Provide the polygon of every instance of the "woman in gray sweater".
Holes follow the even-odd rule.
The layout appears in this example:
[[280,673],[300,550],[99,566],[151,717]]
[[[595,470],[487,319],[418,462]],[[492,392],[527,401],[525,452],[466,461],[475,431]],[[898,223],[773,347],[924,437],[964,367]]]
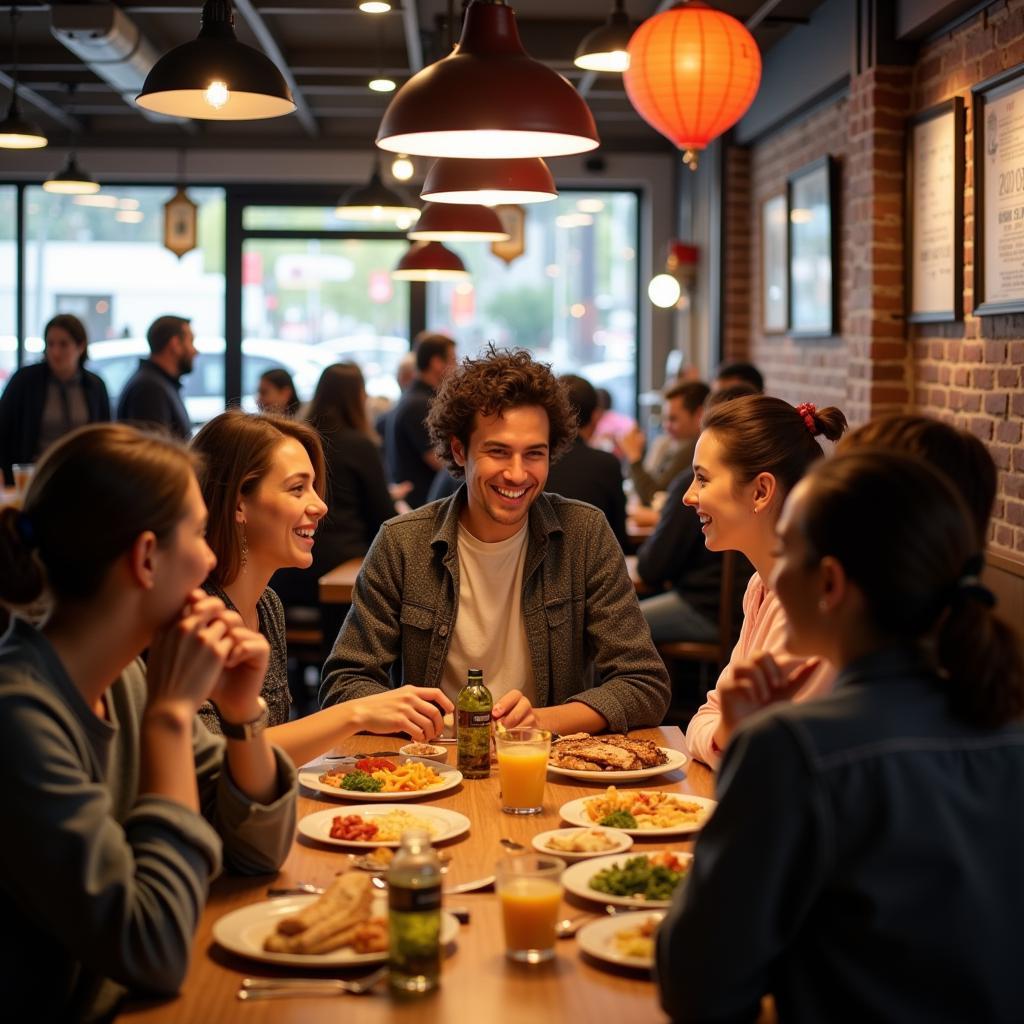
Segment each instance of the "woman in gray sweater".
[[[48,612],[39,630],[18,616],[0,643],[0,767],[8,820],[18,831],[0,846],[0,1003],[11,1020],[90,1020],[108,1012],[123,989],[166,995],[176,992],[187,968],[193,935],[210,883],[224,862],[247,874],[274,871],[285,858],[293,836],[296,783],[293,765],[261,735],[267,709],[259,694],[267,663],[268,644],[217,599],[197,589],[216,561],[204,538],[206,512],[188,453],[177,444],[116,423],[82,428],[60,442],[43,457],[21,510],[0,512],[0,601],[14,609],[46,603]],[[195,712],[209,696],[217,700],[230,739],[215,738],[199,725]],[[148,648],[148,671],[138,658]]]

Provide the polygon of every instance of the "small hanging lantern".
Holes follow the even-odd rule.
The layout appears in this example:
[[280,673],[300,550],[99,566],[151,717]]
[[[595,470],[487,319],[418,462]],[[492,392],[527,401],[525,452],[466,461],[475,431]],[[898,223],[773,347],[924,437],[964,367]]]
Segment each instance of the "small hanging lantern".
[[655,129],[684,151],[682,160],[695,171],[699,151],[737,122],[747,111],[757,92],[761,75],[761,59],[758,46],[745,25],[729,15],[715,10],[700,0],[687,0],[643,22],[632,36],[628,49],[631,64],[623,75],[625,90],[636,111]]
[[197,205],[188,196],[184,188],[179,186],[175,194],[164,206],[164,246],[174,253],[179,259],[197,246]]

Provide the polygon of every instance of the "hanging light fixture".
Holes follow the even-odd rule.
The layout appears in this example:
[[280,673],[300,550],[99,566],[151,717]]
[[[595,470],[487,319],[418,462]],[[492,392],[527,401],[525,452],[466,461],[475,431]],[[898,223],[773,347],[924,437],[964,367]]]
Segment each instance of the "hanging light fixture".
[[0,148],[11,149],[30,149],[46,147],[48,141],[46,135],[40,128],[21,114],[17,93],[18,83],[17,21],[20,14],[17,6],[12,6],[10,13],[12,37],[12,91],[6,115],[0,123]]
[[362,0],[358,6],[359,10],[365,13],[372,14],[383,14],[391,11],[391,3],[386,0]]
[[399,154],[393,160],[391,166],[391,174],[396,180],[404,182],[409,180],[413,177],[415,170],[413,163],[406,154]]
[[669,245],[664,271],[654,276],[648,284],[648,297],[655,306],[666,309],[676,307],[683,297],[684,288],[688,291],[692,286],[696,274],[699,252],[698,247],[678,241],[671,241]]
[[61,170],[43,183],[42,188],[52,194],[84,195],[94,194],[100,191],[100,185],[85,171],[78,164],[75,152],[71,151],[68,156],[67,160]]
[[416,226],[408,232],[408,239],[415,241],[507,241],[511,236],[504,228],[495,210],[482,205],[435,203],[426,203]]
[[280,116],[291,112],[296,108],[289,87],[275,64],[261,52],[238,41],[234,29],[234,14],[231,0],[204,0],[200,32],[196,39],[176,47],[160,58],[150,71],[136,100],[139,106],[165,115],[210,120],[249,120]]
[[506,160],[478,159],[442,159],[436,161],[427,173],[421,193],[422,199],[437,203],[474,204],[489,206],[508,204],[524,204],[549,201],[558,197],[555,182],[545,162],[541,158]]
[[382,179],[379,160],[375,160],[374,168],[369,181],[366,185],[353,187],[344,193],[335,211],[335,216],[342,219],[364,222],[376,222],[398,224],[408,217],[407,225],[414,222],[419,215],[419,209],[401,193],[386,186]]
[[757,44],[744,24],[698,0],[687,0],[641,23],[629,43],[630,65],[622,78],[631,103],[644,120],[684,151],[683,160],[692,170],[697,168],[698,152],[742,117],[755,97],[761,77],[761,59]]
[[586,35],[577,49],[574,61],[575,65],[586,70],[602,72],[623,72],[630,66],[628,46],[633,30],[624,8],[624,0],[615,0],[615,7],[604,24]]
[[545,157],[587,152],[600,145],[593,117],[583,98],[564,77],[527,55],[520,40],[513,10],[501,0],[473,0],[466,10],[461,37],[451,54],[416,73],[395,95],[382,119],[376,142],[384,150],[434,157],[477,157],[485,153],[488,158]]
[[391,273],[392,278],[398,280],[423,281],[465,280],[470,276],[461,259],[439,241],[419,241],[412,244]]

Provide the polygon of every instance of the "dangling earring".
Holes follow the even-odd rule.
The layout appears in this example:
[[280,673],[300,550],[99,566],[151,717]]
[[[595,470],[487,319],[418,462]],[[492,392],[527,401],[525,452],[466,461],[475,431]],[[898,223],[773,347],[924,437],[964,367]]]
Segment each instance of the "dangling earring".
[[241,557],[240,572],[245,573],[247,569],[248,555],[248,547],[244,521],[240,524],[241,534],[241,548],[240,555]]

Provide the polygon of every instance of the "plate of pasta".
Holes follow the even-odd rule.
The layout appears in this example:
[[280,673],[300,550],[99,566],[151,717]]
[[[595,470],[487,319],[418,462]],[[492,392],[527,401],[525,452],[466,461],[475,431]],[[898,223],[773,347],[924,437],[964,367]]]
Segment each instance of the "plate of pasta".
[[298,832],[305,837],[330,845],[363,849],[386,847],[397,849],[400,845],[403,832],[415,829],[425,830],[435,844],[452,839],[469,831],[471,821],[460,813],[433,806],[418,806],[412,809],[396,804],[364,804],[339,809],[329,808],[302,817],[297,824]]
[[388,759],[376,758],[351,759],[333,765],[325,771],[308,770],[299,772],[299,781],[307,789],[334,797],[362,802],[412,800],[445,792],[455,788],[463,781],[462,773],[456,769],[425,758],[393,757]]
[[577,934],[577,944],[584,953],[600,961],[618,966],[649,970],[653,967],[655,935],[658,926],[664,917],[664,912],[640,912],[599,918],[583,926]]
[[566,822],[581,826],[601,825],[608,828],[619,829],[632,836],[654,836],[681,835],[700,831],[717,805],[716,801],[695,795],[671,793],[655,790],[619,790],[610,785],[605,792],[596,796],[579,798],[560,806],[559,813]]

